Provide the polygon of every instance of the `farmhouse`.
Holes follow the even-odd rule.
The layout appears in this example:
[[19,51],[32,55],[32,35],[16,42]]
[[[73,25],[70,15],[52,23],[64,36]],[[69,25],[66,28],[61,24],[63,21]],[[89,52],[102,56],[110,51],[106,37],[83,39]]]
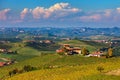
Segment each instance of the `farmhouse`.
[[0,52],[4,53],[2,52],[7,52],[7,50],[5,49],[0,49]]
[[72,47],[68,44],[64,44],[62,45],[63,47],[64,48],[68,50],[70,50]]
[[2,67],[6,65],[6,62],[0,62],[0,67]]
[[57,53],[61,53],[65,51],[62,49],[57,49],[56,51]]
[[44,40],[43,42],[47,44],[49,44],[53,42],[50,40]]
[[58,53],[65,53],[67,55],[77,54],[81,54],[81,49],[79,48],[72,47],[68,44],[64,44],[61,46],[63,47],[55,51]]
[[71,48],[67,49],[69,51],[65,52],[69,55],[70,54],[81,54],[81,49],[79,48]]
[[70,47],[70,45],[68,44],[63,44],[63,47]]
[[9,54],[13,54],[18,52],[10,50],[4,49],[0,49],[0,53]]
[[81,54],[81,49],[79,48],[73,48],[73,51],[79,54]]
[[2,62],[0,62],[0,67],[1,67],[13,64],[14,62],[15,64],[15,60],[8,59],[6,58],[0,58],[1,59],[4,61]]
[[43,43],[49,44],[54,43],[53,41],[49,40],[41,40],[38,42]]
[[91,57],[101,57],[104,53],[101,51],[97,51],[91,54],[88,55]]

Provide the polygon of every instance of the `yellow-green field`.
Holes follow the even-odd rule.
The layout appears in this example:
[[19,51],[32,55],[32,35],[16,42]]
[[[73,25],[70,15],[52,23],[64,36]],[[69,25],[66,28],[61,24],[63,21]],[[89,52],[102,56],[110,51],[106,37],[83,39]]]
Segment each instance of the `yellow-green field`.
[[[14,46],[10,49],[12,50],[17,50],[18,52],[18,54],[10,54],[12,55],[4,54],[0,55],[0,57],[2,57],[16,59],[16,63],[13,64],[8,66],[2,67],[0,69],[0,79],[11,80],[120,80],[120,76],[110,75],[106,75],[106,73],[111,71],[114,70],[120,69],[120,57],[106,58],[105,58],[85,57],[80,55],[59,55],[52,51],[40,51],[24,45],[23,43],[17,43],[13,44],[10,45]],[[97,48],[106,46],[107,45],[91,42],[93,43],[82,41],[75,40],[71,40],[69,41],[65,41],[57,43],[60,44],[69,44],[73,46],[82,47],[80,48],[85,47],[92,51],[96,50]],[[30,65],[37,68],[38,69],[29,72],[25,72],[13,75],[10,77],[8,73],[12,70],[17,68],[17,69],[21,70],[25,65]],[[100,72],[97,67],[101,67],[105,70],[103,70]]]
[[[72,60],[68,61],[67,60],[72,58],[69,56],[66,57],[62,57],[61,59],[57,57],[55,60],[51,57],[50,62],[49,60],[47,64],[54,66],[59,66],[61,67],[57,67],[49,69],[44,69],[28,72],[21,74],[16,74],[16,75],[12,77],[9,77],[5,80],[119,80],[120,78],[120,76],[107,75],[104,73],[110,72],[108,71],[119,69],[120,67],[120,58],[103,59],[102,58],[96,59],[98,58],[90,58],[93,60],[89,61],[91,59],[89,58],[84,58],[76,56],[72,56],[73,58],[74,59]],[[98,66],[100,66],[104,68],[105,69],[101,72],[100,73],[97,69]],[[73,60],[77,61],[78,62],[73,62]],[[64,62],[62,62],[62,59],[64,59]],[[37,66],[41,66],[39,65],[34,65]],[[57,61],[58,59],[58,63]],[[76,59],[78,60],[75,60]],[[63,66],[60,66],[61,65]]]

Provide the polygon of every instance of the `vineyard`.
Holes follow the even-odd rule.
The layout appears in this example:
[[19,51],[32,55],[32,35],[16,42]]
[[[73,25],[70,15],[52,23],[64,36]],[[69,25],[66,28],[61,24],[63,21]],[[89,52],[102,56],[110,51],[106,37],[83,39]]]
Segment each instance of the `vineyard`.
[[[24,43],[11,43],[12,47],[11,50],[17,50],[18,53],[16,54],[1,54],[0,57],[9,58],[15,59],[17,61],[13,64],[8,66],[1,67],[0,70],[0,79],[5,80],[44,80],[119,80],[120,78],[119,73],[117,76],[113,74],[111,75],[106,74],[114,70],[118,70],[120,65],[120,59],[119,57],[105,58],[87,57],[75,54],[76,55],[60,55],[56,53],[54,52],[56,51],[41,51],[25,45]],[[71,41],[66,41],[58,42],[59,45],[65,44],[69,44],[72,46],[80,47],[81,48],[84,46],[90,50],[90,52],[95,50],[99,48],[100,47],[106,46],[107,45],[91,42],[92,43],[88,42],[75,40],[69,40]],[[16,70],[17,72],[11,75],[10,72]],[[25,68],[26,66],[32,69],[29,70],[25,70]],[[33,69],[34,68],[36,69]]]
[[[28,72],[21,74],[16,74],[15,76],[7,78],[6,80],[19,80],[23,79],[24,80],[52,80],[50,79],[55,80],[107,80],[105,79],[110,80],[119,80],[120,78],[120,76],[110,75],[106,75],[106,73],[112,70],[116,70],[119,69],[120,63],[119,65],[120,61],[120,58],[105,59],[91,58],[92,59],[88,58],[84,58],[79,56],[69,56],[61,57],[57,55],[54,55],[54,60],[53,57],[51,59],[51,55],[46,55],[48,56],[44,56],[43,59],[37,58],[35,59],[34,57],[34,60],[30,60],[29,62],[27,61],[29,63],[32,61],[34,62],[30,64],[36,66],[39,66],[37,67],[44,66],[45,64],[53,67],[49,67],[45,69],[46,68],[41,68],[40,70],[36,70],[34,71]],[[99,67],[103,68],[103,70],[101,71],[98,70],[98,66]],[[35,63],[35,61],[36,61],[39,60],[39,64]],[[45,59],[46,57],[47,59],[47,60]],[[44,64],[43,62],[44,60]]]

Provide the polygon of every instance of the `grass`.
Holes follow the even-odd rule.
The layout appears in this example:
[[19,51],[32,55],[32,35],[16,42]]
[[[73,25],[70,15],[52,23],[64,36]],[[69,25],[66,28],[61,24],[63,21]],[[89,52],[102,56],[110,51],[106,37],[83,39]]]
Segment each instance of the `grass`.
[[[90,58],[93,60],[95,60],[94,63],[91,61],[89,61],[90,59],[84,58],[79,57],[79,61],[77,62],[73,62],[77,60],[75,60],[78,56],[70,56],[62,57],[62,58],[60,61],[58,57],[57,55],[56,58],[50,61],[48,60],[47,64],[54,65],[65,65],[63,66],[58,68],[48,69],[43,69],[35,71],[25,73],[21,74],[19,74],[10,78],[5,79],[8,80],[17,80],[15,79],[19,80],[23,79],[28,80],[119,80],[120,78],[120,76],[105,75],[104,73],[114,69],[118,69],[120,65],[119,62],[120,62],[120,58],[105,59],[97,58]],[[101,73],[96,69],[97,67],[98,66],[102,66],[105,70]],[[73,59],[68,61],[68,59],[72,59],[70,58],[73,57]],[[78,66],[78,62],[82,64],[80,64]],[[49,56],[51,56],[50,54]],[[59,61],[57,61],[58,59]]]
[[40,52],[34,49],[32,49],[28,47],[23,47],[25,48],[20,48],[20,49],[16,51],[19,53],[15,54],[1,54],[0,57],[8,58],[18,60],[16,61],[21,61],[34,57],[39,55],[40,53]]
[[65,44],[70,44],[71,46],[83,48],[84,46],[86,48],[91,52],[98,50],[98,49],[103,47],[107,47],[107,45],[102,43],[92,42],[94,41],[89,41],[75,40],[68,40],[70,41],[65,41],[59,42],[60,45]]
[[[53,51],[39,51],[35,49],[28,47],[24,46],[24,44],[22,43],[17,43],[12,45],[15,47],[11,48],[13,50],[17,50],[18,52],[18,54],[14,55],[9,55],[3,54],[5,55],[0,55],[2,57],[4,57],[15,58],[18,62],[12,65],[7,66],[3,67],[0,68],[0,78],[2,78],[2,77],[7,80],[22,80],[20,79],[27,80],[115,80],[113,79],[118,80],[120,79],[120,77],[118,76],[105,75],[104,73],[109,72],[109,71],[119,69],[120,64],[120,58],[108,58],[110,59],[102,58],[84,57],[79,55],[75,55],[69,56],[55,54],[55,52]],[[100,47],[103,47],[104,45],[92,42],[88,42],[76,40],[71,40],[69,41],[65,41],[57,43],[60,44],[69,44],[72,46],[76,46],[81,48],[84,47],[88,48],[91,51],[93,51]],[[20,74],[17,74],[11,77],[8,77],[8,72],[16,68],[18,69],[22,69],[24,65],[30,65],[38,68],[38,70],[24,73]],[[103,72],[101,73],[97,70],[97,66],[98,68],[99,66],[104,68]],[[45,69],[47,68],[45,67],[49,67],[52,66],[52,68]],[[108,78],[111,77],[113,78]],[[50,54],[47,54],[48,53]]]
[[[103,79],[100,79],[100,80],[104,80],[105,79],[109,80],[109,78],[107,79],[107,77],[109,77],[108,75],[105,75],[105,77],[103,75],[104,75],[103,73],[108,72],[108,71],[115,70],[115,69],[119,69],[120,67],[119,66],[120,66],[119,62],[120,63],[120,58],[110,58],[110,59],[105,59],[105,58],[86,58],[86,57],[82,57],[77,55],[73,55],[73,56],[60,56],[60,55],[56,55],[56,54],[46,54],[46,55],[42,55],[38,57],[34,57],[35,58],[28,59],[22,62],[20,62],[10,66],[7,66],[0,69],[0,73],[3,73],[4,74],[7,75],[8,71],[9,71],[15,68],[21,69],[24,65],[32,65],[32,66],[38,67],[40,70],[37,70],[37,71],[32,71],[33,72],[23,73],[23,74],[18,74],[16,76],[13,76],[14,77],[8,78],[6,80],[21,80],[21,76],[23,79],[25,79],[25,80],[68,80],[69,79],[70,80],[97,80],[95,76],[98,76],[100,78],[102,75],[103,77],[102,77]],[[99,71],[97,71],[97,68],[98,66],[102,66],[104,69],[103,73],[100,73]],[[44,69],[45,66],[57,66],[56,68],[53,68],[53,69]],[[116,78],[116,76],[113,76],[113,78]],[[31,75],[32,77],[27,77]]]

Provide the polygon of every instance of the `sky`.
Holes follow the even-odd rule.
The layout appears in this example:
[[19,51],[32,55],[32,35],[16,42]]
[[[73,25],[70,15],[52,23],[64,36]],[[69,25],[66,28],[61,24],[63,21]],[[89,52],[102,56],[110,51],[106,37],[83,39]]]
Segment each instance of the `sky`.
[[0,0],[0,27],[117,27],[115,26],[120,27],[120,0]]

